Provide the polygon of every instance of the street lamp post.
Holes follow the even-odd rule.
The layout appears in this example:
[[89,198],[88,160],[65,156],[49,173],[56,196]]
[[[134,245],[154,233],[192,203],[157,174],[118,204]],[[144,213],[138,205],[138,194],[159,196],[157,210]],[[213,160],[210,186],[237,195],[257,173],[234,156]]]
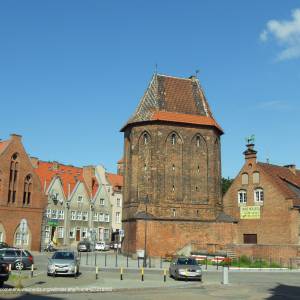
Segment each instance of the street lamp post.
[[143,263],[143,267],[147,267],[147,221],[146,219],[148,218],[147,207],[148,209],[147,205],[149,202],[149,200],[148,193],[145,199],[144,198],[145,210],[145,216],[144,223],[145,221],[144,228],[144,252]]

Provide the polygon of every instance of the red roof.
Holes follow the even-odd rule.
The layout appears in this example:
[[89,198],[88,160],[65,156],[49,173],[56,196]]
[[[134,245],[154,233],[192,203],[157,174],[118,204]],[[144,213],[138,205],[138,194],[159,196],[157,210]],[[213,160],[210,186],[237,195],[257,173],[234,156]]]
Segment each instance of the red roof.
[[124,158],[121,159],[116,163],[121,164],[124,162]]
[[74,188],[78,181],[83,181],[83,169],[77,167],[65,165],[59,163],[39,161],[38,166],[35,170],[36,174],[39,176],[43,189],[46,181],[46,189],[48,188],[53,178],[57,176],[61,179],[65,195],[67,198],[69,191],[69,184],[70,186],[70,192],[72,192]]
[[197,115],[185,114],[176,113],[172,112],[168,112],[158,111],[159,112],[154,112],[151,118],[153,120],[167,121],[183,123],[193,124],[209,126],[213,126],[217,128],[223,133],[222,129],[215,120],[211,117]]
[[2,152],[9,142],[8,140],[4,141],[0,141],[0,154]]
[[269,177],[272,181],[280,190],[286,199],[293,199],[294,205],[300,205],[300,171],[295,169],[296,170],[291,170],[287,167],[279,166],[271,164],[258,162],[258,165]]
[[107,178],[110,183],[113,187],[115,189],[121,189],[123,186],[123,176],[118,174],[107,173]]

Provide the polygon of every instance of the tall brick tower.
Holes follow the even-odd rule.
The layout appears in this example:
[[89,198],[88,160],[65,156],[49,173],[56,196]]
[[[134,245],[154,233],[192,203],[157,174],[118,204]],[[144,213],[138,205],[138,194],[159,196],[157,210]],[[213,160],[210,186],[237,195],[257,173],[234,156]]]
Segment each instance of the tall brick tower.
[[[178,78],[155,73],[134,114],[121,130],[124,134],[124,187],[123,224],[125,231],[123,250],[128,253],[133,253],[139,249],[146,249],[148,255],[154,256],[175,252],[193,240],[198,240],[219,217],[221,208],[221,161],[220,138],[222,130],[214,119],[203,91],[197,78],[193,76],[189,78]],[[199,242],[204,245],[208,243],[207,238],[202,237]],[[194,237],[190,232],[197,227]],[[162,249],[162,243],[167,246]]]

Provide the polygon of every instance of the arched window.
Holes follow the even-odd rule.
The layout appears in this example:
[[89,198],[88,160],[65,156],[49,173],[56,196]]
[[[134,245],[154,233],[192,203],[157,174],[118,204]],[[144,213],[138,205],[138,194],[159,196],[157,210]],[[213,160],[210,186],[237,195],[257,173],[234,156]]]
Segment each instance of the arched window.
[[242,183],[243,185],[247,185],[249,180],[249,177],[247,173],[243,173],[242,176]]
[[9,180],[8,199],[8,203],[13,203],[16,201],[17,185],[18,174],[19,166],[19,158],[17,153],[16,153],[11,157],[10,172]]
[[23,205],[29,205],[31,201],[32,187],[32,177],[31,175],[27,175],[24,182],[24,186],[23,199]]
[[259,184],[260,182],[260,176],[259,172],[255,171],[257,172],[253,172],[253,184]]
[[258,188],[254,190],[254,201],[259,204],[262,204],[264,201],[264,190],[262,188]]
[[196,146],[199,147],[200,147],[200,140],[201,142],[200,136],[197,136],[196,139]]
[[241,204],[246,204],[247,202],[247,192],[244,190],[239,190],[238,193],[238,203]]
[[176,144],[177,138],[176,140],[176,135],[174,132],[171,136],[171,144],[174,145]]
[[149,137],[147,133],[144,133],[143,135],[143,139],[144,145],[147,145],[149,141]]

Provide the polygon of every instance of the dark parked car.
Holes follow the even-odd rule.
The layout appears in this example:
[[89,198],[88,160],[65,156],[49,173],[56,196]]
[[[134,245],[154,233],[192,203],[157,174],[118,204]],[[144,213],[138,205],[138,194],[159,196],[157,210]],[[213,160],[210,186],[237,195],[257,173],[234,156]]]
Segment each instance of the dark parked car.
[[32,254],[28,251],[15,248],[3,248],[5,249],[0,249],[0,261],[5,263],[10,264],[12,269],[22,270],[23,269],[30,268],[34,261]]
[[202,271],[201,267],[194,258],[184,257],[180,257],[173,259],[171,263],[170,264],[169,271],[170,277],[172,277],[177,280],[180,279],[193,279],[197,280],[202,281]]
[[3,282],[8,280],[9,276],[9,266],[8,264],[4,262],[0,259],[0,287],[4,286],[3,285]]
[[9,245],[8,244],[4,242],[0,242],[0,249],[5,248],[9,248]]
[[84,252],[82,251],[89,252],[93,250],[93,246],[91,242],[88,240],[82,240],[84,241],[80,241],[77,246],[78,253],[79,252]]

